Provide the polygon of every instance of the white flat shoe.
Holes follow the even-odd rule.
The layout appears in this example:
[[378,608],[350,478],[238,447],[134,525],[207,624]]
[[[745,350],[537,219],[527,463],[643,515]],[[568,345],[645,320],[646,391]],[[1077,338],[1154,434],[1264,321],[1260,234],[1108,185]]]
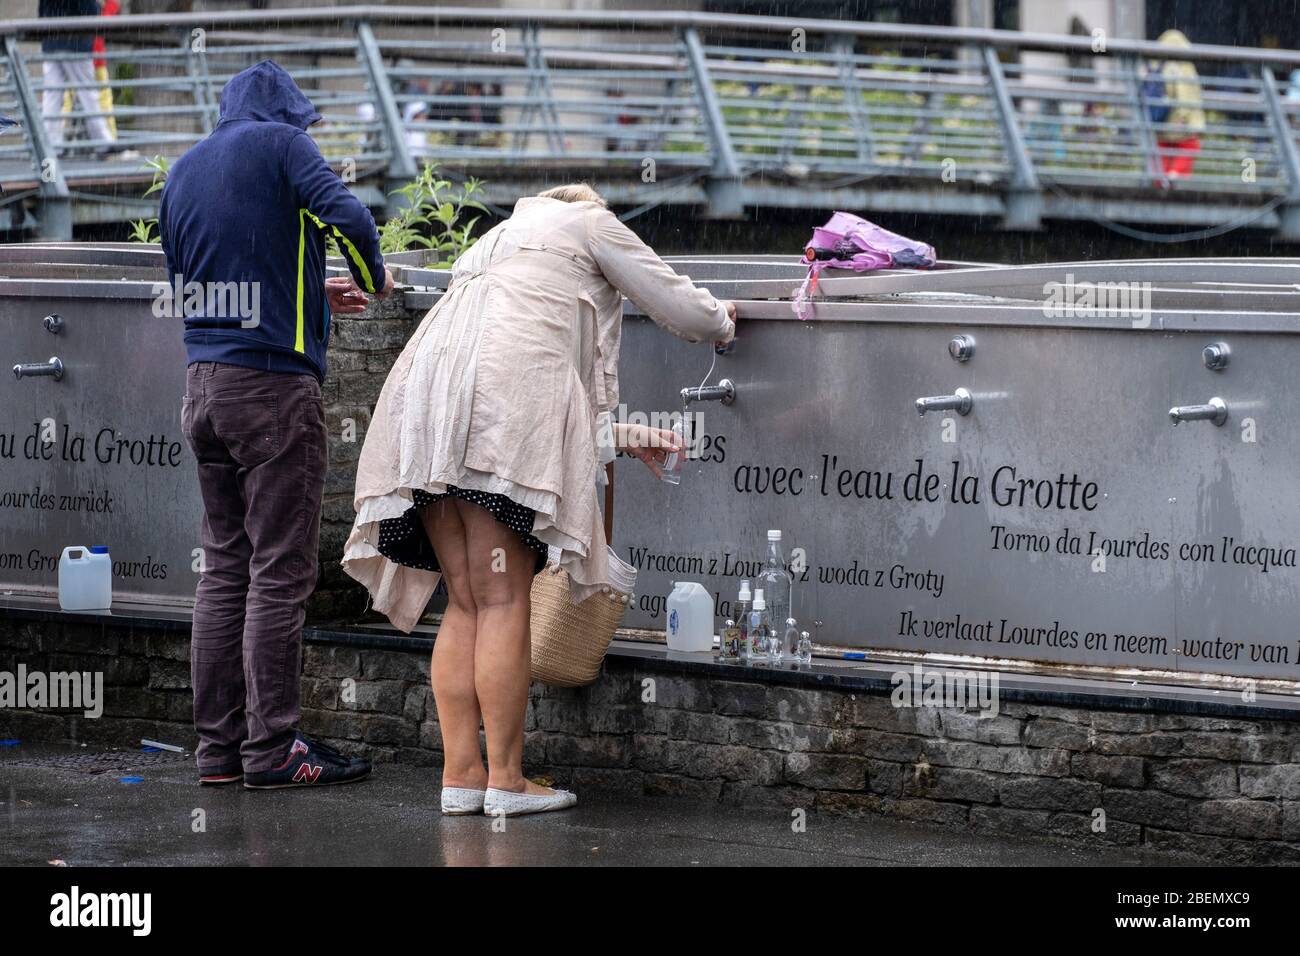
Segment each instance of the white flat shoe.
[[441,791],[441,805],[442,813],[446,815],[465,815],[482,813],[484,809],[485,797],[485,791],[475,789],[463,788],[443,787]]
[[576,793],[564,790],[557,790],[551,794],[538,795],[488,788],[484,795],[483,812],[490,816],[512,816],[560,810],[575,806],[577,802]]

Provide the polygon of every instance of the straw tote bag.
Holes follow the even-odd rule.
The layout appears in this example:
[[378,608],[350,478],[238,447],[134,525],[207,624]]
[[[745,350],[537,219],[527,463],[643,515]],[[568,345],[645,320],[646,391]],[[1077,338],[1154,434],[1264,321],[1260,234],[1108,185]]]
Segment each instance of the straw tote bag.
[[[531,592],[531,667],[533,680],[556,686],[579,686],[592,683],[596,678],[615,631],[621,621],[632,596],[611,588],[592,595],[577,605],[570,602],[569,575],[557,565],[550,565],[534,577]],[[605,511],[604,516],[606,542],[612,539],[613,509],[613,463],[606,465]]]

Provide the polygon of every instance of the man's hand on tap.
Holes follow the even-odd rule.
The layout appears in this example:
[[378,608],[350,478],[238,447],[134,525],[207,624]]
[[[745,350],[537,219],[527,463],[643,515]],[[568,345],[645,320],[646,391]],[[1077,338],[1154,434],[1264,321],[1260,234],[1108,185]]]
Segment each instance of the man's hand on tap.
[[[325,281],[325,288],[328,305],[331,313],[337,315],[356,314],[365,312],[369,303],[369,298],[361,289],[351,275],[327,277]],[[385,266],[384,273],[384,282],[376,296],[382,299],[392,294],[395,284],[391,271]]]

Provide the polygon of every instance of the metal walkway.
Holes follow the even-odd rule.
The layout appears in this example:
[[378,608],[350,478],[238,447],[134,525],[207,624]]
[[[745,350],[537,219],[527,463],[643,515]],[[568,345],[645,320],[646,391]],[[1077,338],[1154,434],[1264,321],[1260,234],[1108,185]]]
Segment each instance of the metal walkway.
[[[1164,228],[1263,228],[1300,241],[1300,88],[1286,85],[1300,52],[1196,46],[1180,51],[1149,42],[1035,35],[1001,31],[728,15],[353,6],[345,8],[0,22],[0,113],[20,119],[22,131],[0,139],[0,227],[65,238],[75,225],[152,215],[156,198],[141,198],[151,178],[142,161],[157,154],[174,159],[216,124],[221,87],[233,73],[271,56],[292,72],[325,117],[312,131],[326,156],[363,197],[377,207],[427,159],[453,173],[487,179],[489,200],[509,204],[521,191],[567,179],[590,177],[614,202],[643,209],[662,204],[700,205],[712,217],[742,216],[745,207],[844,208],[992,217],[1012,229],[1035,229],[1046,219],[1106,221]],[[88,29],[105,36],[118,141],[71,139],[56,153],[41,114],[44,67],[61,55],[40,53],[41,37]],[[1151,62],[1172,57],[1195,64],[1206,123],[1190,176],[1170,179],[1161,166],[1179,132],[1162,113],[1192,104],[1142,82]],[[69,136],[85,127],[83,110],[66,108],[61,123]]]

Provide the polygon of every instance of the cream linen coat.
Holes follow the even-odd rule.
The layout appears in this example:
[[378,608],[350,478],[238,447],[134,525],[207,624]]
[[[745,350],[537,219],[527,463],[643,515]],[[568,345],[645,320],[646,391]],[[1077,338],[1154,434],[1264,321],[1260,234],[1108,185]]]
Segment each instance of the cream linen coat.
[[606,546],[596,490],[605,462],[613,458],[608,415],[616,406],[623,293],[661,326],[691,341],[730,340],[735,328],[715,297],[674,272],[628,228],[600,204],[533,197],[519,200],[511,218],[491,229],[455,263],[448,291],[425,317],[393,367],[381,392],[359,461],[354,501],[357,518],[345,547],[343,568],[371,591],[374,607],[405,633],[416,625],[438,583],[439,574],[393,564],[376,550],[380,520],[399,516],[412,505],[410,488],[439,493],[449,486],[500,493],[537,512],[533,532],[571,576],[571,599],[578,602],[607,585],[629,592],[636,574]]

